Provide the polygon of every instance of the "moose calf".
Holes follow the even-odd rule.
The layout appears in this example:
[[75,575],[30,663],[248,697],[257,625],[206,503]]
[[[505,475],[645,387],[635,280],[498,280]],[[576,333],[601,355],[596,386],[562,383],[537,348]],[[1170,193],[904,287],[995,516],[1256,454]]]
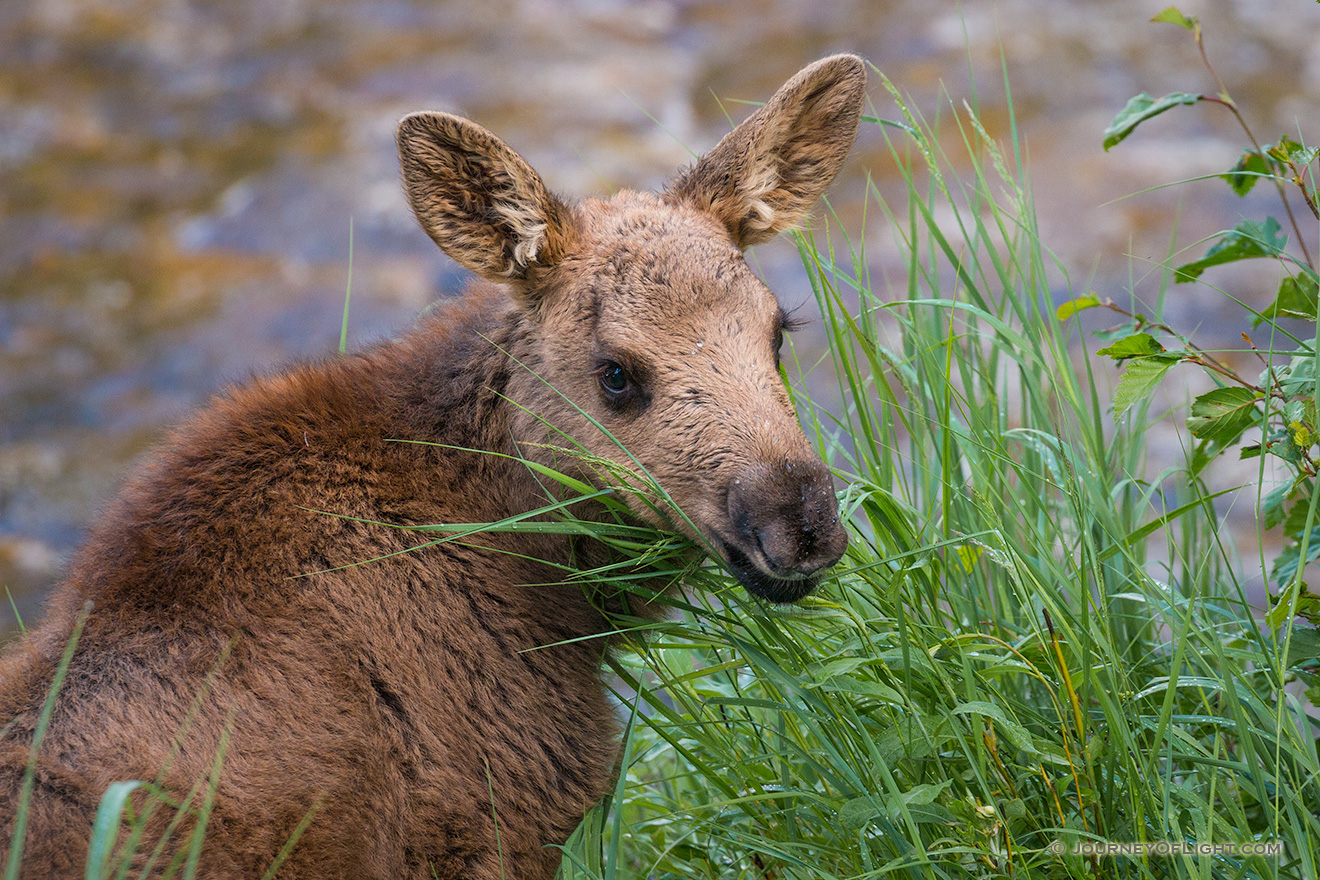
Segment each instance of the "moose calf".
[[[774,295],[751,273],[740,252],[798,222],[835,176],[856,135],[866,75],[858,58],[838,55],[808,66],[660,194],[622,192],[605,201],[563,202],[512,149],[475,123],[443,113],[417,113],[402,120],[397,136],[407,194],[420,224],[443,250],[483,280],[404,337],[358,354],[259,379],[228,392],[174,433],[109,507],[51,601],[43,623],[7,650],[0,665],[0,854],[21,846],[22,877],[84,877],[93,820],[103,793],[116,781],[146,780],[128,804],[139,823],[132,873],[161,874],[194,859],[202,878],[259,878],[277,861],[288,878],[552,878],[565,840],[617,773],[616,719],[599,677],[612,598],[591,596],[564,572],[593,558],[600,545],[560,535],[488,533],[414,549],[419,535],[397,526],[493,522],[545,506],[553,493],[525,461],[541,461],[592,485],[656,482],[664,493],[621,492],[638,520],[680,532],[708,547],[751,592],[775,603],[801,599],[847,547],[828,472],[807,444],[776,368],[786,318]],[[32,744],[65,647],[83,625],[35,756]],[[666,494],[682,514],[667,515],[653,501]],[[125,821],[115,859],[133,847]]]

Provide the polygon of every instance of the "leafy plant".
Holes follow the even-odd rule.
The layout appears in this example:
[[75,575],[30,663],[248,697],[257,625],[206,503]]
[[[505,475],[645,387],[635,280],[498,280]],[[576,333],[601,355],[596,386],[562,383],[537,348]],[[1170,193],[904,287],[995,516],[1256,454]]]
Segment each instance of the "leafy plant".
[[[1266,530],[1282,526],[1288,542],[1271,571],[1279,592],[1267,621],[1276,628],[1295,615],[1320,624],[1320,596],[1310,593],[1302,579],[1305,564],[1320,558],[1320,532],[1316,531],[1317,417],[1316,322],[1320,304],[1320,276],[1288,194],[1298,194],[1313,218],[1320,219],[1320,194],[1313,169],[1320,151],[1286,134],[1262,146],[1210,63],[1198,19],[1169,6],[1152,20],[1176,24],[1190,32],[1219,91],[1215,95],[1175,92],[1156,99],[1145,93],[1133,97],[1103,134],[1106,151],[1124,140],[1142,123],[1173,108],[1205,102],[1226,108],[1236,119],[1250,144],[1231,168],[1219,176],[1238,196],[1245,196],[1261,181],[1274,185],[1296,244],[1292,250],[1282,223],[1273,216],[1247,220],[1217,235],[1202,258],[1172,268],[1174,283],[1194,282],[1213,267],[1249,259],[1272,259],[1283,273],[1272,303],[1252,316],[1252,330],[1267,325],[1270,338],[1263,353],[1246,331],[1241,336],[1263,365],[1260,375],[1247,377],[1169,326],[1091,294],[1064,304],[1057,312],[1061,320],[1088,308],[1104,307],[1123,314],[1125,323],[1104,333],[1110,344],[1096,352],[1126,364],[1112,398],[1118,416],[1145,400],[1175,365],[1195,364],[1207,372],[1218,386],[1193,400],[1187,426],[1197,442],[1194,461],[1198,470],[1236,446],[1242,459],[1267,455],[1282,463],[1290,478],[1264,495],[1260,503],[1261,523]],[[1300,338],[1282,320],[1302,321],[1312,325]],[[1172,341],[1168,348],[1154,337],[1154,332]],[[1259,443],[1243,439],[1260,429]]]

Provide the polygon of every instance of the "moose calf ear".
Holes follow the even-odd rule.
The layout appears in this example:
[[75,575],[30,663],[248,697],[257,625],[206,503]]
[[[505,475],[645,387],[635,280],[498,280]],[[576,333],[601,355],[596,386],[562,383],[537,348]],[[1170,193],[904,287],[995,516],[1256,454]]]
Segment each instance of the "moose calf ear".
[[781,231],[796,225],[836,176],[856,137],[863,100],[866,76],[863,62],[854,55],[835,55],[804,68],[777,91],[765,105],[723,138],[717,146],[666,187],[667,198],[714,213],[725,225],[740,249],[768,240]]
[[398,126],[397,139],[407,196],[421,225],[432,239],[459,264],[492,281],[507,282],[523,279],[532,267],[553,265],[566,250],[571,229],[570,210],[547,190],[538,174],[515,152],[487,130],[463,118],[444,113],[424,112],[407,115]]

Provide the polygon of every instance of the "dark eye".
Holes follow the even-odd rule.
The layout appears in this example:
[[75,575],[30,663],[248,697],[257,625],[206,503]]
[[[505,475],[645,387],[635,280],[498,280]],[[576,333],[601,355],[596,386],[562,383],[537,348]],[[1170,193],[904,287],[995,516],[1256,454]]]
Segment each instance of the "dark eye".
[[782,329],[776,331],[773,343],[776,367],[780,362],[781,351],[784,343],[785,337]]
[[629,362],[627,366],[612,358],[604,357],[597,360],[594,374],[598,382],[603,404],[614,414],[621,416],[634,416],[646,409],[650,401],[650,395],[647,390],[647,379],[649,372],[644,364]]
[[608,362],[600,368],[598,373],[599,381],[602,388],[608,396],[618,396],[627,391],[631,383],[630,377],[622,366],[613,362]]

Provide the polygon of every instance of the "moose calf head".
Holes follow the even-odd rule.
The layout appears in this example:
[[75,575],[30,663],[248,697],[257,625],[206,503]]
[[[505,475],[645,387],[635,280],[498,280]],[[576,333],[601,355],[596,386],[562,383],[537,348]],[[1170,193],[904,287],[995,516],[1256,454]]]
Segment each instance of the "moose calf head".
[[[768,102],[658,195],[624,191],[609,199],[570,204],[554,196],[524,160],[484,128],[442,112],[410,114],[399,125],[398,140],[408,197],[424,229],[456,262],[509,290],[526,330],[508,395],[526,416],[516,420],[519,441],[546,442],[548,425],[567,433],[593,454],[635,471],[638,462],[684,512],[668,524],[713,548],[750,591],[774,602],[795,601],[813,589],[816,576],[839,559],[847,546],[828,471],[807,443],[779,374],[779,351],[790,322],[776,299],[745,263],[742,251],[798,223],[834,178],[856,137],[866,75],[860,59],[842,54],[815,63],[794,76]],[[649,505],[633,498],[636,514],[654,522]]]

